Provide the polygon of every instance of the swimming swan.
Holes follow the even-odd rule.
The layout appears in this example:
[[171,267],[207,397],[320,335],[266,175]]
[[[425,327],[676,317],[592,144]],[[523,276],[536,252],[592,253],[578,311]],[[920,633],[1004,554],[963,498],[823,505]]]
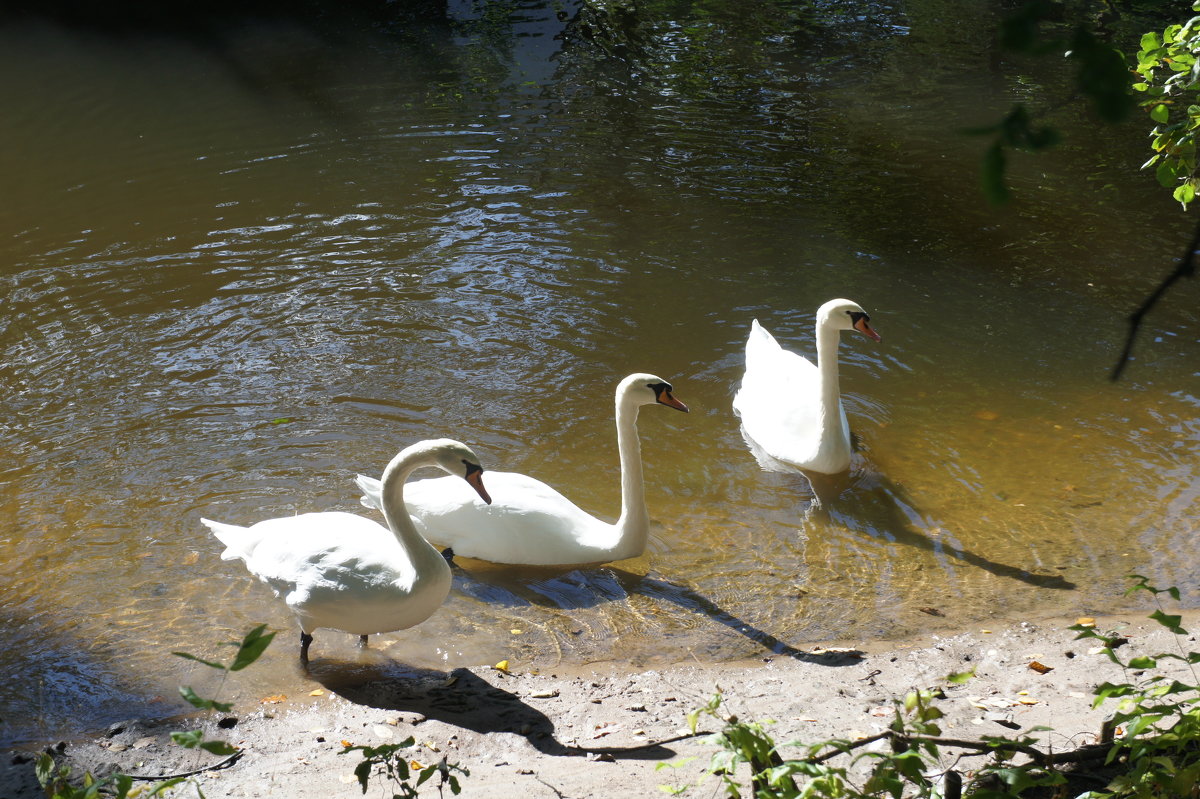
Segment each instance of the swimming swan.
[[[616,389],[616,426],[621,468],[622,508],[616,524],[608,524],[590,515],[548,485],[536,479],[517,473],[489,472],[488,480],[501,499],[488,507],[479,502],[457,482],[443,477],[412,482],[406,495],[408,509],[422,533],[431,541],[448,546],[453,554],[504,564],[545,565],[578,565],[602,563],[635,557],[643,553],[649,533],[649,516],[645,502],[640,447],[635,426],[640,406],[658,403],[686,412],[689,408],[673,396],[671,384],[654,375],[638,373],[624,378]],[[359,474],[356,481],[364,493],[362,504],[379,508],[379,482]]]
[[841,330],[857,330],[877,342],[882,339],[869,325],[869,317],[858,304],[846,299],[834,299],[822,305],[816,315],[817,365],[794,353],[783,349],[770,334],[754,319],[746,346],[745,371],[740,387],[733,400],[734,411],[740,417],[746,435],[773,458],[800,469],[827,474],[841,473],[849,468],[851,453],[850,433],[840,395],[837,352]]
[[364,645],[368,634],[401,630],[422,623],[442,605],[451,587],[451,569],[441,554],[416,531],[405,508],[404,482],[414,470],[428,465],[463,477],[484,502],[491,502],[482,482],[482,466],[467,446],[449,439],[421,441],[399,452],[383,470],[380,505],[388,526],[345,512],[322,512],[265,520],[246,527],[201,520],[226,547],[222,560],[241,559],[250,572],[272,588],[296,615],[301,628],[301,661],[306,664],[313,631],[320,626],[360,635]]

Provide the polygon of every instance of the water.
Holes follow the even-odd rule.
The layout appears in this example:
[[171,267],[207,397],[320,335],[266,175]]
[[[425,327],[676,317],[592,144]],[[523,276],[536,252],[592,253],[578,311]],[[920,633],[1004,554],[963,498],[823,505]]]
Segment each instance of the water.
[[[614,519],[620,506],[611,391],[625,373],[648,370],[671,380],[691,415],[647,407],[639,420],[655,544],[644,557],[587,571],[512,569],[465,561],[447,605],[420,628],[379,638],[361,655],[351,636],[319,631],[312,654],[320,676],[494,663],[549,670],[604,660],[641,666],[687,659],[724,660],[988,620],[1111,609],[1135,570],[1196,600],[1197,424],[1195,287],[1181,285],[1151,318],[1125,381],[1107,383],[1129,312],[1172,265],[1191,224],[1138,167],[1142,130],[1115,131],[1063,114],[1069,144],[1049,156],[1014,159],[1015,206],[989,209],[975,190],[980,140],[956,135],[1058,80],[1049,68],[1016,86],[988,60],[989,19],[968,22],[930,2],[903,14],[883,4],[860,17],[830,6],[828,28],[768,3],[731,14],[715,3],[685,22],[626,21],[628,41],[614,50],[593,13],[520,2],[504,14],[454,2],[446,20],[231,20],[186,40],[152,28],[113,31],[11,21],[0,33],[2,291],[3,470],[0,474],[0,739],[25,740],[86,730],[135,713],[176,713],[175,685],[215,686],[202,669],[168,654],[182,649],[211,657],[259,621],[283,632],[262,663],[224,689],[242,701],[312,686],[296,669],[293,620],[269,592],[221,554],[199,516],[237,523],[314,510],[358,510],[352,474],[377,471],[406,443],[446,434],[470,443],[490,467],[537,475],[598,516]],[[843,398],[862,447],[840,499],[819,513],[802,477],[759,470],[730,411],[750,319],[756,317],[787,346],[812,357],[812,311],[832,296],[850,296],[869,311],[884,343],[844,335],[841,350]],[[957,19],[951,49],[937,19]]]

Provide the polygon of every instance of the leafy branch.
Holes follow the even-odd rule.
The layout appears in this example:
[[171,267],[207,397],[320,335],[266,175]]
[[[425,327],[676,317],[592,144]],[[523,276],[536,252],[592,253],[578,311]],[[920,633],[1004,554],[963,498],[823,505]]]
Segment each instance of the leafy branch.
[[[1062,796],[1086,795],[1091,799],[1131,799],[1145,797],[1194,797],[1200,777],[1200,683],[1197,673],[1200,653],[1186,651],[1180,640],[1188,635],[1179,615],[1168,613],[1160,606],[1148,617],[1175,635],[1178,652],[1132,656],[1125,661],[1115,652],[1127,639],[1083,625],[1073,626],[1078,639],[1098,639],[1106,656],[1119,665],[1132,680],[1115,683],[1106,682],[1095,689],[1094,707],[1116,701],[1116,710],[1101,730],[1100,742],[1061,752],[1044,752],[1033,737],[986,736],[978,740],[943,736],[938,721],[944,716],[935,703],[944,695],[937,689],[914,692],[894,702],[894,719],[885,731],[854,741],[835,739],[808,745],[799,742],[777,745],[761,722],[743,721],[720,710],[723,698],[720,691],[703,707],[688,715],[693,730],[702,714],[719,719],[724,726],[707,741],[717,747],[705,775],[720,778],[726,797],[740,797],[739,767],[749,768],[752,795],[760,799],[875,799],[882,796],[928,799],[958,799],[965,788],[973,799],[1011,799],[1028,795],[1031,789],[1049,789]],[[1135,582],[1130,592],[1147,591],[1159,602],[1163,594],[1179,600],[1177,588],[1157,589],[1145,576],[1131,575]],[[1192,677],[1185,681],[1157,672],[1165,661],[1181,662]],[[982,755],[988,760],[969,774],[968,784],[956,769],[962,758]],[[782,746],[803,748],[800,757],[785,758]],[[970,673],[947,676],[951,683],[970,679]],[[942,764],[944,755],[958,753],[949,767]],[[664,788],[677,794],[688,788]],[[845,765],[835,764],[843,756],[849,759]],[[885,740],[888,748],[871,747]]]

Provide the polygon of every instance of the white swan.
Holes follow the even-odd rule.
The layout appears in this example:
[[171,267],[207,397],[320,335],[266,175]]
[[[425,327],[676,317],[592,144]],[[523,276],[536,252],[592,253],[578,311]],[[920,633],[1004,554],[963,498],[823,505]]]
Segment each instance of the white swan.
[[[686,412],[688,407],[674,397],[669,382],[650,374],[638,373],[624,378],[616,389],[616,426],[621,468],[622,507],[620,517],[614,525],[591,516],[544,482],[518,473],[489,472],[488,481],[501,498],[489,507],[480,503],[458,483],[447,478],[426,479],[411,483],[405,499],[418,527],[429,540],[449,547],[452,554],[505,564],[544,565],[577,565],[603,563],[635,557],[643,553],[649,533],[649,514],[645,503],[640,446],[635,425],[640,406],[658,403]],[[379,482],[359,474],[356,480],[363,493],[362,504],[379,508]]]
[[265,520],[247,528],[201,519],[226,547],[221,559],[242,559],[249,571],[273,589],[296,615],[301,628],[301,661],[306,663],[313,630],[321,626],[360,635],[365,645],[367,635],[404,629],[422,623],[442,605],[451,587],[451,573],[445,558],[416,531],[405,509],[404,484],[411,471],[424,466],[434,466],[463,477],[485,502],[490,501],[482,482],[482,466],[467,446],[449,439],[421,441],[399,452],[383,470],[381,505],[388,527],[357,515],[341,512],[322,512]]
[[740,418],[746,435],[772,458],[802,470],[835,475],[849,468],[851,453],[849,428],[840,396],[837,352],[841,330],[857,330],[878,342],[882,339],[870,326],[869,317],[858,304],[846,299],[834,299],[821,305],[816,316],[817,365],[796,354],[783,349],[770,334],[754,319],[746,346],[746,365],[741,385],[733,401],[734,410]]

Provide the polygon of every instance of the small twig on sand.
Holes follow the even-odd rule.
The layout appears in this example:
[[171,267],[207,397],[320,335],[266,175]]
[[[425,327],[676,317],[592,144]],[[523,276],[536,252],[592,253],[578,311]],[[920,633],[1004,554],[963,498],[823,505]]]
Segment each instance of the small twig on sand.
[[142,781],[162,781],[185,778],[209,771],[217,770],[231,765],[244,754],[245,750],[239,750],[216,763],[190,771],[180,773],[164,775],[125,775],[132,779]]

